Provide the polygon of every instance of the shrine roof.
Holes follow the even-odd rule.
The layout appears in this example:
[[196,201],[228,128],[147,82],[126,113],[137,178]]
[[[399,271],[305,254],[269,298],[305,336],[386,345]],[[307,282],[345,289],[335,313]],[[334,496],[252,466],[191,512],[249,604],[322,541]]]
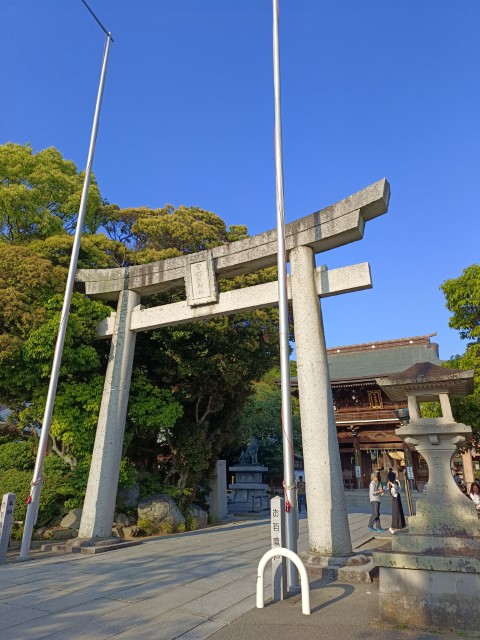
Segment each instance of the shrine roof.
[[459,370],[442,367],[429,362],[416,363],[404,371],[399,372],[378,378],[377,382],[393,401],[406,399],[409,392],[414,395],[418,395],[419,391],[426,395],[431,391],[432,397],[424,401],[436,400],[438,396],[438,388],[443,389],[453,395],[465,396],[473,393],[474,370]]
[[339,382],[344,380],[376,378],[381,375],[386,375],[402,371],[419,362],[429,362],[440,365],[441,363],[438,352],[438,344],[429,342],[431,335],[368,343],[335,348],[327,350],[330,374],[332,382]]
[[[376,378],[404,371],[415,364],[429,362],[436,365],[442,364],[439,358],[438,345],[429,340],[435,334],[428,335],[330,348],[327,352],[331,381],[335,384],[358,382],[365,382]],[[297,386],[295,377],[292,381],[292,386]]]

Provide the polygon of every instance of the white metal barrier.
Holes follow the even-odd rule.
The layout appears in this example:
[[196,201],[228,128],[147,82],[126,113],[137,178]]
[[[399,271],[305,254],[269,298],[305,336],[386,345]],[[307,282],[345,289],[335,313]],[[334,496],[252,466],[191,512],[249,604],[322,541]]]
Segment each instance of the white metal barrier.
[[307,572],[303,563],[297,554],[290,550],[283,547],[277,547],[266,552],[261,559],[258,566],[257,575],[257,580],[256,603],[257,608],[264,608],[264,571],[267,564],[272,558],[281,555],[292,561],[296,566],[300,574],[301,581],[302,613],[306,615],[310,615],[310,601],[309,584]]

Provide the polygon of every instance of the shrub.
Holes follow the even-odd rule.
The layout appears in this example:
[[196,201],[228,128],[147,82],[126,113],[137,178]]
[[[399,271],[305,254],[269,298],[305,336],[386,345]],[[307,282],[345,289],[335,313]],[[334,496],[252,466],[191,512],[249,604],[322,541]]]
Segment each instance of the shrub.
[[139,528],[139,533],[144,535],[149,536],[155,535],[158,531],[158,526],[153,522],[145,518],[138,520],[137,525]]
[[11,539],[14,540],[22,540],[23,536],[24,526],[19,524],[13,524],[11,531]]
[[137,473],[136,469],[125,460],[122,460],[120,464],[119,480],[118,482],[120,486],[124,488],[128,488],[132,487],[135,483],[137,479]]
[[[45,458],[43,475],[44,480],[40,496],[39,512],[36,526],[41,526],[51,521],[63,513],[66,498],[74,495],[75,491],[71,481],[72,475],[69,467],[56,455],[50,455]],[[27,507],[26,502],[30,489],[30,485],[33,474],[32,470],[7,469],[0,472],[0,496],[9,492],[16,494],[16,499],[14,511],[14,519],[22,521],[25,519]]]
[[34,470],[36,451],[36,444],[34,440],[21,440],[23,441],[8,442],[0,445],[0,470],[5,471],[11,469],[15,469],[23,471]]
[[[137,525],[139,528],[139,533],[147,536],[160,535],[171,535],[174,531],[173,525],[167,522],[156,523],[144,518],[138,520]],[[184,525],[178,525],[177,532],[180,527],[184,527]]]
[[32,471],[22,471],[15,469],[9,469],[1,472],[0,475],[0,496],[2,496],[6,493],[14,493],[16,496],[13,519],[22,521],[25,519],[26,509],[26,500],[28,496],[30,487],[30,483],[32,479]]
[[195,517],[191,515],[187,515],[185,518],[185,522],[186,530],[189,531],[194,531],[198,529],[197,521]]
[[173,525],[167,522],[163,522],[158,525],[157,526],[157,530],[160,535],[169,535],[173,533],[174,529]]
[[189,488],[179,488],[163,484],[161,480],[157,475],[149,474],[148,476],[140,480],[139,479],[140,491],[140,500],[141,500],[150,495],[163,494],[168,495],[174,499],[178,505],[182,513],[187,513],[190,504],[193,498],[193,491]]

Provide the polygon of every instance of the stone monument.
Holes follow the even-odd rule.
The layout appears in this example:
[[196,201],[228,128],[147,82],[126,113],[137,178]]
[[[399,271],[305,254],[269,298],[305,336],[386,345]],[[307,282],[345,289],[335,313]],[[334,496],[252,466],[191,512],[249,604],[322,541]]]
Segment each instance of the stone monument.
[[0,511],[0,564],[3,564],[6,560],[7,552],[10,540],[11,529],[13,522],[13,514],[15,503],[16,495],[12,493],[8,493],[3,495]]
[[217,460],[215,468],[215,472],[212,479],[212,486],[209,495],[209,514],[213,522],[224,521],[228,516],[227,493],[226,464],[226,460]]
[[258,463],[258,442],[254,435],[245,450],[242,453],[237,464],[228,469],[235,474],[235,482],[228,485],[232,492],[230,497],[229,508],[229,513],[242,512],[250,512],[259,511],[269,508],[269,498],[266,492],[268,485],[263,482],[263,474],[267,472],[268,468]]
[[[408,532],[399,532],[392,536],[392,550],[374,553],[374,562],[379,567],[380,617],[385,621],[419,627],[451,628],[453,624],[457,630],[478,630],[480,614],[480,528],[475,506],[459,489],[454,480],[451,469],[451,460],[458,447],[464,445],[471,437],[471,427],[454,421],[449,400],[450,395],[466,395],[472,392],[474,371],[451,370],[428,363],[419,363],[400,373],[376,380],[392,401],[407,400],[410,421],[395,432],[406,444],[411,445],[424,457],[428,465],[429,475],[427,490],[416,506],[417,514],[409,518]],[[421,418],[419,403],[440,400],[442,418]]]

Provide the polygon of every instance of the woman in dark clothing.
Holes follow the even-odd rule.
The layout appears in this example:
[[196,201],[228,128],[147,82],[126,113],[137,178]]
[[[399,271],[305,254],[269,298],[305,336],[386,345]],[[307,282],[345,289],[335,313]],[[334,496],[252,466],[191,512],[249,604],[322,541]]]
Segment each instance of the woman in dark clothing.
[[401,499],[400,494],[400,488],[397,481],[393,482],[388,482],[390,492],[392,496],[392,523],[389,529],[390,533],[394,534],[395,530],[402,529],[406,526],[406,523]]

